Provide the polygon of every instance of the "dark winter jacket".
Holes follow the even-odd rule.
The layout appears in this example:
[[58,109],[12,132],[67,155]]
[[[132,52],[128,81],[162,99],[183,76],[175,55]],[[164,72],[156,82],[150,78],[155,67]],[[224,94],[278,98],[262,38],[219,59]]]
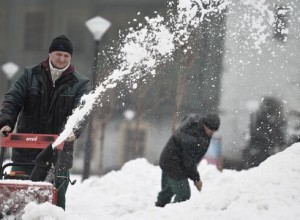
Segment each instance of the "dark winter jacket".
[[[82,95],[88,92],[90,87],[88,78],[76,72],[74,66],[70,65],[66,71],[62,75],[55,83],[55,87],[53,86],[50,74],[49,62],[49,58],[37,65],[30,68],[25,68],[24,72],[16,81],[6,94],[0,113],[0,127],[7,125],[14,129],[17,121],[16,133],[60,134],[63,130],[68,117],[79,102]],[[31,149],[13,149],[12,160],[16,162],[32,162],[41,150]],[[68,143],[65,150],[69,151],[73,151],[73,144]],[[74,131],[76,137],[78,137],[81,129]]]
[[203,118],[196,116],[191,116],[184,120],[182,124],[174,133],[170,138],[164,148],[161,154],[159,164],[162,170],[168,174],[171,178],[176,179],[180,179],[189,178],[194,181],[198,181],[200,178],[199,173],[197,170],[197,166],[200,161],[208,150],[209,145],[211,137],[207,135],[202,124]]

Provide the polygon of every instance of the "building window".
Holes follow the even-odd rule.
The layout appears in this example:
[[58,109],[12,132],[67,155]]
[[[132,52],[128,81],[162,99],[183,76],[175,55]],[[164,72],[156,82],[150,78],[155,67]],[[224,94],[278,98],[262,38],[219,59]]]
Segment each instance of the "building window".
[[24,49],[27,51],[38,51],[43,49],[44,31],[45,21],[45,17],[43,13],[41,12],[28,12],[25,17],[25,22],[24,45]]
[[288,28],[288,20],[289,8],[288,6],[280,5],[276,5],[275,8],[275,22],[273,26],[274,26],[274,38],[280,41],[285,41],[287,40]]
[[122,140],[123,146],[121,158],[121,162],[124,163],[130,160],[138,158],[144,158],[145,156],[146,148],[147,132],[147,128],[144,123],[140,124],[139,129],[136,129],[135,123],[126,122],[122,125],[121,132],[123,137]]

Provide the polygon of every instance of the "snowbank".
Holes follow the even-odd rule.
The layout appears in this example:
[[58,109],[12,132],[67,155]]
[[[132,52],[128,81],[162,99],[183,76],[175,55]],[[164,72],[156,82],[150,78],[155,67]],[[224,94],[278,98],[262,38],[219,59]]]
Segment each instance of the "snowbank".
[[161,171],[159,167],[151,165],[144,159],[139,159],[126,163],[120,171],[111,172],[101,178],[94,177],[70,187],[67,196],[67,210],[63,214],[62,209],[49,204],[37,205],[29,204],[24,215],[24,219],[69,219],[75,220],[98,219],[120,219],[124,220],[141,219],[145,220],[162,219],[167,220],[186,219],[242,219],[246,220],[261,219],[297,219],[300,215],[300,159],[300,143],[291,146],[284,151],[269,158],[258,167],[245,171],[224,170],[220,173],[213,165],[207,165],[206,161],[202,161],[198,168],[204,184],[202,192],[197,192],[191,181],[192,196],[190,200],[182,203],[168,205],[164,208],[158,208],[154,206],[157,194],[160,189],[160,179]]

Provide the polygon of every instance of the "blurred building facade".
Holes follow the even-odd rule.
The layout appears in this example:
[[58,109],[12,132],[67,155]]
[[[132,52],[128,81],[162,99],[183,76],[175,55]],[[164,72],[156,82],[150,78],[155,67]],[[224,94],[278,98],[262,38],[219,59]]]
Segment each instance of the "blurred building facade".
[[[183,116],[189,113],[203,113],[219,110],[221,78],[222,73],[225,26],[225,15],[211,18],[213,22],[204,22],[193,35],[192,45],[195,49],[192,56],[186,57],[179,52],[174,55],[174,62],[160,68],[156,77],[132,93],[122,84],[109,94],[111,102],[97,109],[98,120],[95,124],[92,136],[94,144],[92,167],[92,173],[97,173],[101,165],[104,172],[121,167],[126,161],[139,157],[144,157],[154,164],[158,161],[161,150],[171,134],[173,115],[178,118],[178,124]],[[130,22],[140,14],[139,18],[155,16],[155,12],[165,13],[167,1],[155,0],[74,0],[48,0],[44,1],[36,0],[19,1],[15,0],[6,1],[0,0],[0,64],[10,61],[20,65],[20,74],[24,67],[34,65],[47,57],[49,44],[54,37],[61,34],[65,34],[71,38],[74,44],[74,52],[72,61],[79,72],[90,76],[92,66],[94,46],[94,39],[85,26],[85,21],[98,15],[110,21],[112,25],[101,41],[101,49],[108,45],[115,46],[119,37],[119,30],[125,30],[131,26]],[[82,170],[85,139],[84,133],[77,143],[75,152],[74,171]],[[3,100],[7,82],[2,73],[0,79],[0,99]],[[183,85],[180,91],[181,99],[180,109],[176,109],[176,93],[179,85]],[[126,116],[127,111],[132,111],[133,118]],[[107,74],[107,70],[100,69],[99,74]]]

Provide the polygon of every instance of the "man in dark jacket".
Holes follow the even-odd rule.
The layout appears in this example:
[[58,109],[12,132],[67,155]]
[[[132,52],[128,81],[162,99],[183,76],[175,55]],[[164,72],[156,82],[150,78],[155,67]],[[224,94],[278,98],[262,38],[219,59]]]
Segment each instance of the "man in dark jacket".
[[170,138],[164,148],[161,154],[159,164],[162,170],[162,177],[161,184],[162,190],[159,192],[155,206],[162,207],[171,202],[172,197],[175,195],[174,202],[181,202],[190,199],[190,189],[188,179],[191,179],[198,190],[201,191],[202,183],[199,173],[197,170],[197,165],[206,153],[208,149],[212,135],[218,130],[220,123],[220,119],[218,115],[214,114],[209,114],[204,117],[201,117],[197,115],[188,116]]
[[[19,77],[6,94],[2,106],[0,114],[0,132],[12,132],[17,122],[16,131],[18,133],[56,134],[60,134],[63,130],[68,117],[72,114],[72,110],[77,106],[82,96],[88,92],[90,87],[88,78],[77,72],[71,62],[73,51],[73,44],[65,35],[61,35],[53,39],[49,48],[49,57],[39,64],[29,68],[25,68],[24,73]],[[60,155],[58,173],[59,176],[69,177],[69,170],[72,166],[73,150],[74,141],[79,135],[82,129],[73,130],[73,131],[67,139],[63,150]],[[42,151],[34,149],[13,149],[12,156],[13,162],[20,163],[34,163],[36,156]],[[55,186],[59,188],[58,197],[58,206],[65,208],[65,194],[69,183],[58,177]],[[24,171],[29,176],[33,168],[27,166],[15,167],[11,169]]]

